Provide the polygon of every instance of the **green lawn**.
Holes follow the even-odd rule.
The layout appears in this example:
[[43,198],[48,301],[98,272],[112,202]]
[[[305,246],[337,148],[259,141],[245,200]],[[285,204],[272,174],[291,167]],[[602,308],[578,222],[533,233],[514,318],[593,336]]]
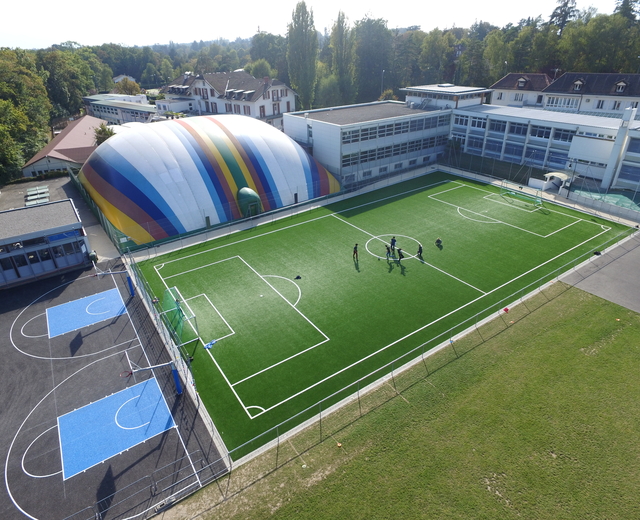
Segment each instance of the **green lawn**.
[[[139,265],[156,295],[161,296],[166,287],[177,287],[185,303],[196,316],[202,343],[192,345],[192,368],[200,395],[234,458],[242,456],[390,371],[390,363],[397,367],[516,300],[534,288],[629,232],[627,227],[546,203],[542,209],[501,195],[499,188],[440,174],[431,175],[144,262]],[[394,235],[407,256],[402,262],[385,257],[385,245]],[[359,243],[359,261],[353,261],[353,244]],[[422,259],[415,257],[419,242],[425,247]],[[204,342],[218,340],[209,351],[203,348]],[[434,246],[435,237],[443,238],[443,248]]]
[[[232,476],[206,488],[166,512],[165,520],[188,518],[217,519],[386,519],[391,518],[588,520],[640,518],[640,443],[640,381],[636,373],[640,360],[640,315],[577,289],[564,287],[563,291],[549,290],[529,303],[532,313],[506,327],[501,318],[479,330],[487,338],[495,327],[502,331],[459,358],[426,374],[421,364],[412,369],[415,382],[383,405],[305,450],[304,433],[286,443],[300,454],[260,480],[238,467]],[[274,451],[263,455],[262,464],[273,467]]]

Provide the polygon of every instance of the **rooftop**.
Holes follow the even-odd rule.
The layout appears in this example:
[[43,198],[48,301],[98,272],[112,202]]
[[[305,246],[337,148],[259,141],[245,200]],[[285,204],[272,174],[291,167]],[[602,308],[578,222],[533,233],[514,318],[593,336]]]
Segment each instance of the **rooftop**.
[[308,114],[308,119],[320,121],[338,125],[345,125],[379,120],[394,117],[425,114],[426,110],[422,110],[408,107],[405,103],[396,101],[382,101],[372,103],[357,105],[338,107],[291,113],[292,116],[303,117]]
[[80,225],[81,223],[71,198],[39,205],[9,210],[0,212],[0,242],[17,237],[26,235],[37,234],[63,226],[76,224]]
[[[621,118],[604,117],[581,113],[571,113],[529,108],[510,107],[506,106],[484,104],[471,107],[466,107],[457,111],[470,112],[474,112],[488,115],[492,117],[516,117],[520,119],[527,119],[542,125],[552,123],[563,123],[575,126],[588,126],[606,128],[617,131],[622,122]],[[631,123],[632,128],[640,127],[640,122],[636,121]]]
[[461,86],[447,83],[442,84],[437,84],[416,86],[406,87],[399,90],[406,93],[417,92],[425,92],[439,94],[446,94],[456,96],[491,92],[493,90],[480,87]]

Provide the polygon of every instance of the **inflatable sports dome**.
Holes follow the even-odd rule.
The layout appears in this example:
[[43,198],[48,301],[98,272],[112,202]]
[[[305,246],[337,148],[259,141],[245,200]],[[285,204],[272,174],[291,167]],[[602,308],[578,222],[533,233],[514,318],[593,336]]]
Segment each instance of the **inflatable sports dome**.
[[187,118],[134,126],[111,137],[97,148],[82,167],[79,177],[81,183],[113,226],[136,243],[143,244],[206,227],[338,192],[340,187],[337,179],[285,134],[264,122],[241,115],[219,115]]

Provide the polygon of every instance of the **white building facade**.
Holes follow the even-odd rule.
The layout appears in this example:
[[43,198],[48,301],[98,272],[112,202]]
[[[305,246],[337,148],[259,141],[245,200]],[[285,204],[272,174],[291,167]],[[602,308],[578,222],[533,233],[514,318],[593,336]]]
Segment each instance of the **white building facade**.
[[346,185],[400,172],[435,162],[449,144],[454,143],[464,153],[555,171],[563,171],[599,181],[602,189],[617,188],[637,190],[640,186],[640,122],[636,121],[636,108],[630,107],[620,113],[620,117],[606,117],[585,113],[574,113],[483,104],[489,90],[443,85],[403,88],[407,95],[406,103],[382,102],[286,114],[284,122],[285,133],[310,150],[315,158]]
[[170,85],[162,89],[165,99],[156,101],[159,116],[169,113],[179,113],[187,115],[230,114],[238,114],[259,119],[281,130],[283,123],[283,114],[295,110],[296,93],[281,81],[266,77],[258,79],[243,71],[236,71],[227,73],[209,73],[201,75],[195,75],[187,73],[172,81]]

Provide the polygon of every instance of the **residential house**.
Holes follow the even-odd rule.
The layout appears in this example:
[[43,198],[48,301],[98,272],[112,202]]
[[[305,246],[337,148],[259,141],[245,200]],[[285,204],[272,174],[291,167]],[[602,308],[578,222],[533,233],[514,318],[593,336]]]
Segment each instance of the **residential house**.
[[159,116],[174,113],[183,113],[187,115],[201,115],[231,113],[244,115],[264,121],[280,129],[282,128],[282,113],[295,111],[295,98],[297,94],[289,87],[281,81],[267,77],[258,79],[242,70],[231,72],[207,73],[200,75],[186,73],[173,81],[161,90],[166,99],[156,101]]
[[32,177],[52,171],[65,170],[69,168],[80,168],[96,147],[95,140],[95,129],[107,121],[88,115],[86,115],[71,122],[53,139],[22,167],[23,177]]
[[544,96],[543,91],[552,84],[553,80],[545,73],[509,73],[490,87],[493,91],[490,101],[491,104],[496,105],[518,107],[542,107]]
[[544,109],[580,113],[591,113],[599,116],[620,118],[626,108],[637,108],[640,100],[640,74],[606,73],[591,73],[567,72],[543,90],[544,98]]

